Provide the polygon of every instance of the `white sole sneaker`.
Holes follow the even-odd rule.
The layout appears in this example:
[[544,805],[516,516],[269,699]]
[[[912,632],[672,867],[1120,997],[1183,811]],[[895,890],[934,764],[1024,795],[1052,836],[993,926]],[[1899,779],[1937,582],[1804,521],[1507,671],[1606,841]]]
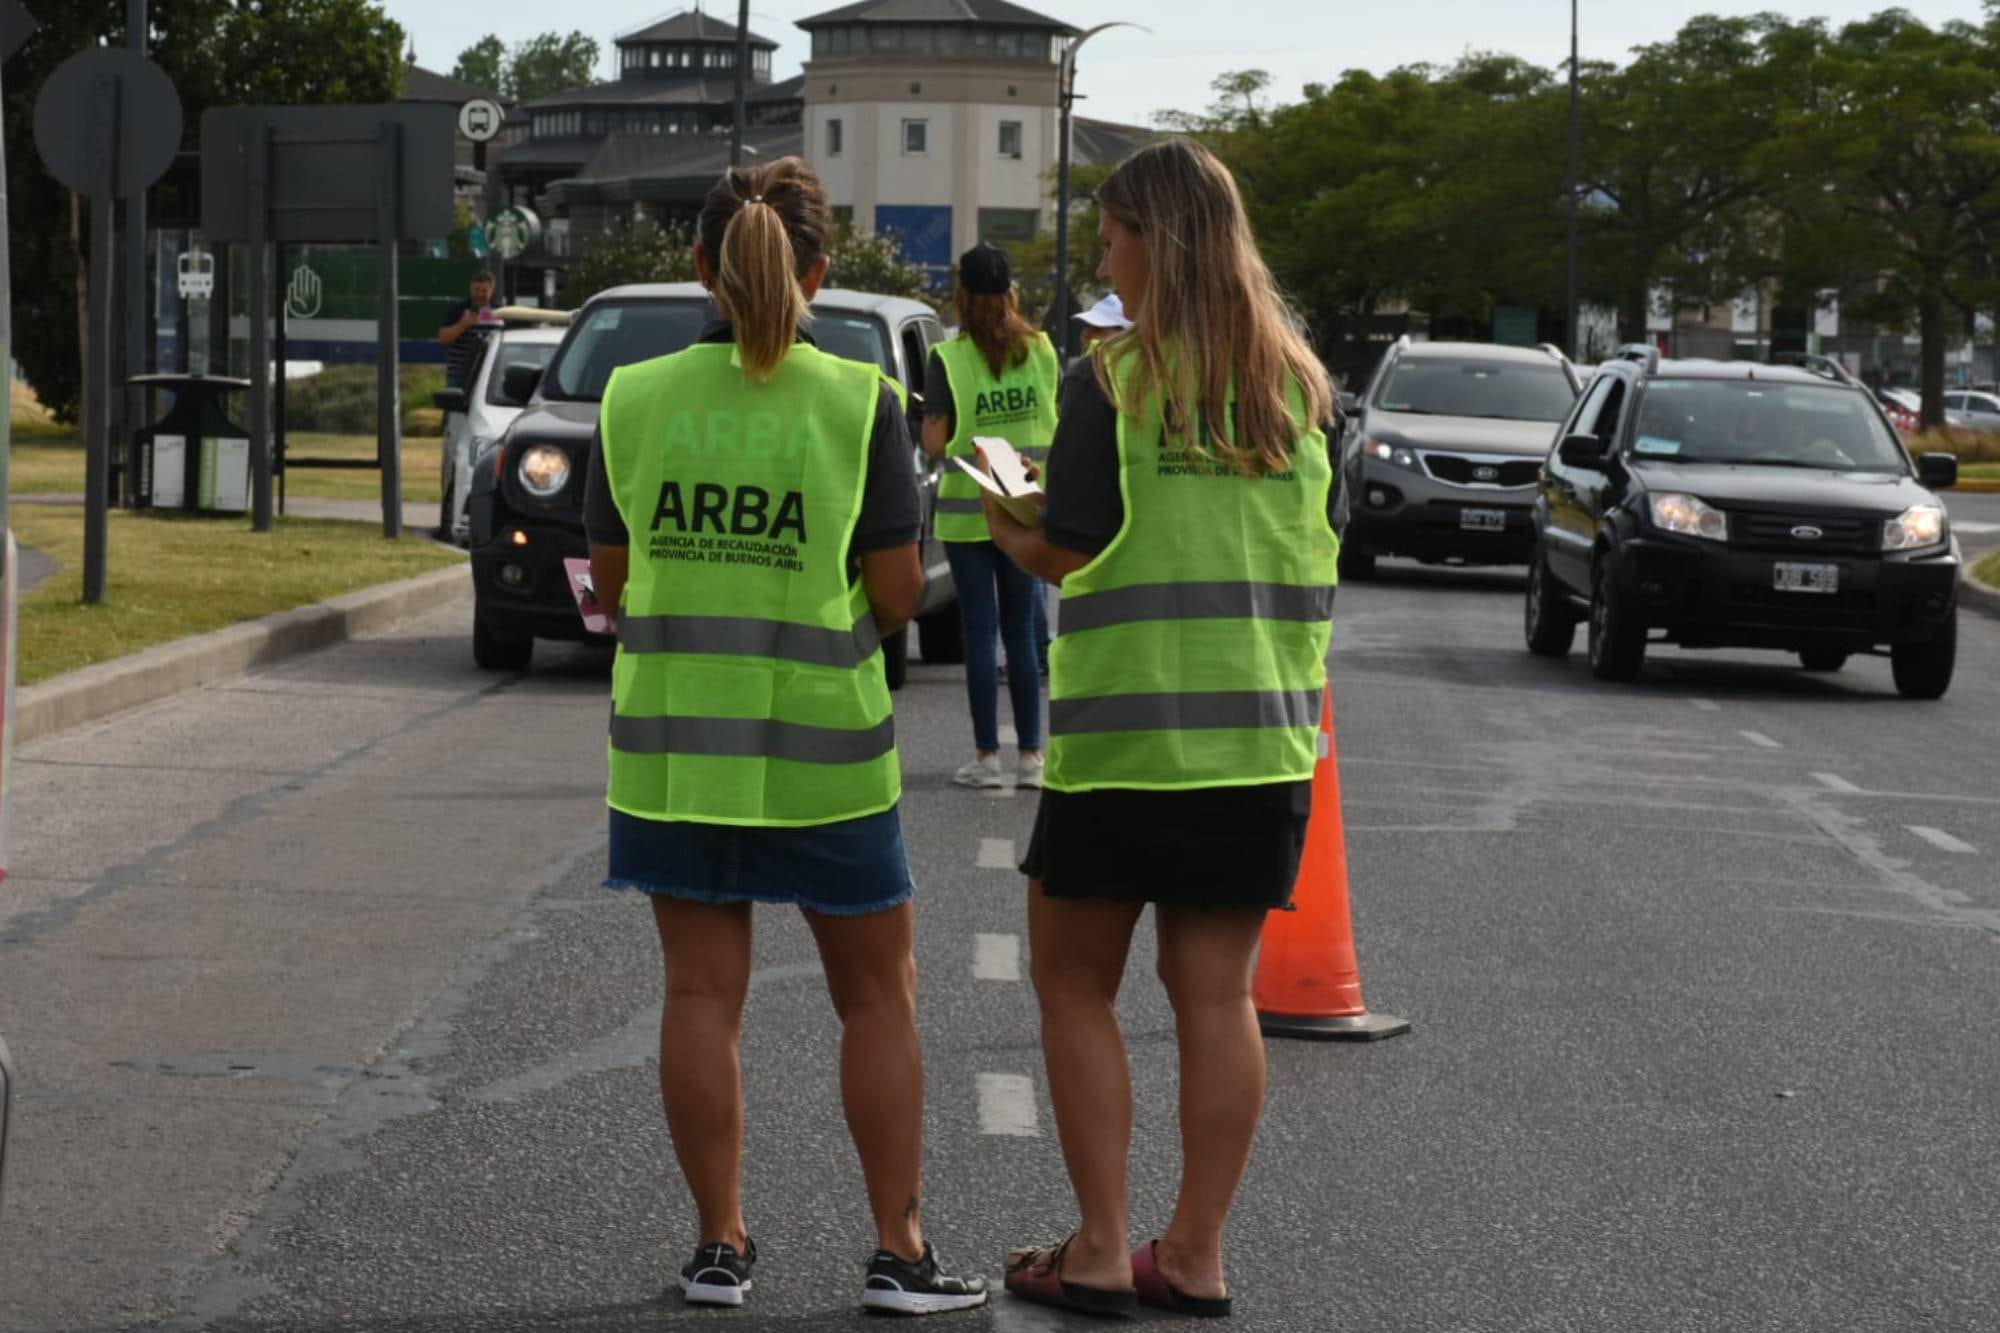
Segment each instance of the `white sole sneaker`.
[[956,1295],[916,1293],[871,1288],[864,1291],[861,1304],[867,1310],[918,1316],[978,1308],[987,1304],[989,1293],[982,1291],[974,1294]]
[[733,1307],[743,1306],[745,1295],[752,1289],[753,1281],[728,1285],[699,1283],[681,1277],[680,1285],[685,1300],[691,1304]]

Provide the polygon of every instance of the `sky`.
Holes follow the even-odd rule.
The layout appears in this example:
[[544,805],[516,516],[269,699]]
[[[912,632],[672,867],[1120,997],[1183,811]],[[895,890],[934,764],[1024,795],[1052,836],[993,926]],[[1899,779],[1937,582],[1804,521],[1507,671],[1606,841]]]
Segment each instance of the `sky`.
[[[1083,28],[1120,20],[1143,23],[1151,32],[1116,29],[1093,38],[1078,58],[1079,114],[1133,124],[1149,124],[1158,110],[1203,110],[1211,100],[1210,83],[1225,71],[1260,68],[1273,75],[1273,100],[1295,100],[1306,83],[1331,81],[1348,68],[1381,71],[1412,63],[1448,64],[1470,51],[1500,50],[1552,67],[1568,59],[1570,5],[1558,0],[1230,0],[1021,0],[1028,8]],[[613,37],[693,5],[692,0],[496,0],[469,5],[423,0],[377,0],[413,37],[419,65],[448,73],[459,52],[490,31],[511,44],[551,28],[582,29],[603,45],[608,79]],[[1582,0],[1579,35],[1583,59],[1619,61],[1635,46],[1665,39],[1695,14],[1777,12],[1794,19],[1825,18],[1835,26],[1892,7],[1890,0],[1747,0],[1683,3]],[[809,48],[795,21],[838,7],[842,0],[752,0],[752,31],[781,43],[774,69],[780,79],[797,73]],[[1929,24],[1981,19],[1980,0],[1902,0],[1901,6]],[[707,11],[734,22],[736,0],[703,0]]]

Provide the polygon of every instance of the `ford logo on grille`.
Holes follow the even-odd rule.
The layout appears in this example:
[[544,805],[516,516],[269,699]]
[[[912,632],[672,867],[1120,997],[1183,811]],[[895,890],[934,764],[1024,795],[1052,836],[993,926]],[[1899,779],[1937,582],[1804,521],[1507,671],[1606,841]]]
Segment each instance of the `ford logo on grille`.
[[1473,468],[1472,475],[1475,480],[1489,482],[1497,480],[1500,475],[1499,469],[1492,466],[1483,465]]
[[1809,525],[1802,525],[1791,528],[1790,535],[1794,538],[1807,541],[1820,540],[1824,535],[1822,529]]

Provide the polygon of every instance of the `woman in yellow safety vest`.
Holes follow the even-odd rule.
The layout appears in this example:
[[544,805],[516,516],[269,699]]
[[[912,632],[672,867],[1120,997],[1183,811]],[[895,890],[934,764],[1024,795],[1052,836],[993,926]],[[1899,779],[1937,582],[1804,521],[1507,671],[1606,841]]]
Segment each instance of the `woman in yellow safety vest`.
[[863,1306],[911,1314],[984,1304],[985,1282],[943,1273],[921,1230],[922,1059],[915,1021],[912,888],[899,822],[900,778],[881,642],[914,614],[922,587],[910,438],[898,399],[876,368],[821,353],[808,336],[809,302],[827,275],[825,192],[808,166],[792,157],[726,175],[705,200],[694,257],[722,315],[685,351],[619,369],[605,392],[585,503],[596,595],[618,613],[609,750],[610,886],[648,894],[666,965],[660,1071],[669,1132],[699,1213],[698,1247],[679,1279],[689,1302],[741,1306],[756,1257],[741,1206],[743,1104],[738,1045],[751,970],[751,903],[783,903],[804,909],[842,1023],[842,1092],[878,1233],[860,1296]]
[[[1258,1126],[1265,1083],[1264,1048],[1250,994],[1254,959],[1266,911],[1287,905],[1300,862],[1310,805],[1337,558],[1327,375],[1293,325],[1257,250],[1234,179],[1208,151],[1186,140],[1166,140],[1128,158],[1097,191],[1105,253],[1099,274],[1113,283],[1135,328],[1100,345],[1066,377],[1043,526],[1030,530],[988,505],[995,543],[1028,572],[1062,586],[1050,689],[1050,746],[1044,793],[1023,870],[1029,877],[1029,931],[1050,1093],[1082,1218],[1064,1244],[1014,1252],[1006,1284],[1026,1299],[1116,1313],[1140,1302],[1200,1316],[1229,1313],[1221,1234]],[[1128,1250],[1126,1163],[1132,1124],[1131,1080],[1114,1004],[1136,921],[1155,903],[1159,971],[1177,1018],[1183,1160],[1177,1209],[1159,1239]]]
[[[1059,363],[1051,341],[1023,318],[1005,252],[982,244],[961,256],[955,300],[960,333],[934,348],[927,368],[923,445],[933,457],[971,459],[976,437],[1002,437],[1032,461],[1044,459],[1055,425]],[[953,774],[956,784],[995,789],[1005,785],[999,758],[997,644],[1004,646],[1018,751],[1017,783],[1039,788],[1043,770],[1040,664],[1035,642],[1035,606],[1041,587],[993,546],[976,482],[952,464],[940,473],[936,529],[952,569],[962,628],[967,690],[974,731],[975,757]]]

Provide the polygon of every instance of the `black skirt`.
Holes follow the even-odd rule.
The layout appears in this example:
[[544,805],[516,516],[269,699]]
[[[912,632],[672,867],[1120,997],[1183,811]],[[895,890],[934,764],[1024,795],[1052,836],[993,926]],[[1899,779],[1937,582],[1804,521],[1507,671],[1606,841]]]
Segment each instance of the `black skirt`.
[[1199,907],[1281,908],[1289,905],[1303,852],[1312,798],[1311,781],[1172,791],[1113,789],[1073,793],[1044,790],[1022,872],[1041,881],[1050,897],[1155,903]]

